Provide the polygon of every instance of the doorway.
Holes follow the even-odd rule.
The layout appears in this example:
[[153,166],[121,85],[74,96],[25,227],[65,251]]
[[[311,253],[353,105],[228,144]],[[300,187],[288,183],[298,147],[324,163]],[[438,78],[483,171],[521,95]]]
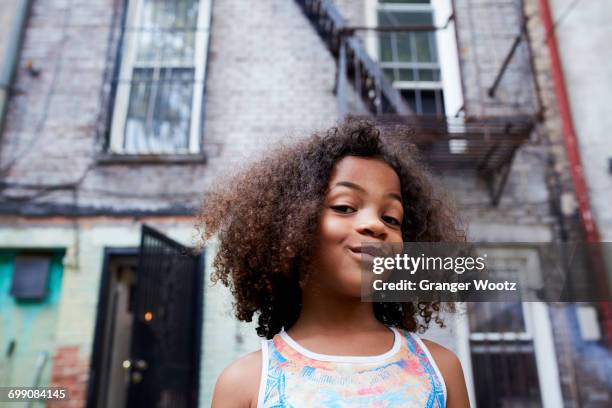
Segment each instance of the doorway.
[[123,367],[123,362],[129,359],[133,319],[133,301],[138,261],[138,248],[113,248],[105,250],[97,321],[92,359],[92,366],[88,396],[88,406],[100,408],[124,407],[128,388],[128,374]]
[[146,407],[159,408],[197,408],[201,340],[203,255],[194,255],[191,250],[150,227],[143,225],[140,248],[105,249],[105,253],[88,393],[87,406],[98,408]]

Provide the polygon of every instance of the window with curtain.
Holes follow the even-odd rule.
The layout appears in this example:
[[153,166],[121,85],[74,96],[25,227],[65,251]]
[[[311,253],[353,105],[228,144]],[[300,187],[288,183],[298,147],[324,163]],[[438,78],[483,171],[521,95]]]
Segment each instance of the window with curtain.
[[210,19],[210,0],[129,0],[123,28],[120,57],[111,129],[110,149],[113,153],[136,154],[171,154],[196,153],[200,151],[200,139],[202,124],[202,111],[209,23]]
[[409,103],[413,111],[418,114],[431,114],[444,115],[443,93],[435,31],[407,31],[401,28],[409,27],[432,27],[434,23],[434,10],[429,0],[380,0],[377,9],[378,26],[387,28],[398,27],[398,31],[380,31],[379,36],[379,62],[385,74]]

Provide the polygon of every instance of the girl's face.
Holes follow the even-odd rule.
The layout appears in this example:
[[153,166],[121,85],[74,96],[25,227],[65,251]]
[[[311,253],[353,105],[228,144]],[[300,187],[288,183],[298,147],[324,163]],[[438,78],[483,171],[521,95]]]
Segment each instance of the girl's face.
[[330,179],[322,213],[319,222],[318,241],[314,256],[314,261],[310,284],[315,285],[321,289],[345,296],[359,297],[361,293],[361,273],[363,261],[367,261],[372,256],[360,252],[363,243],[399,243],[403,241],[401,228],[403,216],[403,209],[399,177],[391,167],[380,159],[348,156],[338,161],[333,170]]

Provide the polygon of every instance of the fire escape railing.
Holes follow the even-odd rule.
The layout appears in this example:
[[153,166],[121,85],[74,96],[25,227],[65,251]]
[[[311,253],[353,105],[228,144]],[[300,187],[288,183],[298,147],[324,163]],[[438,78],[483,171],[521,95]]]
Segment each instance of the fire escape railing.
[[[385,76],[381,68],[369,55],[360,40],[352,34],[343,17],[335,5],[329,0],[296,0],[315,29],[324,41],[332,54],[338,61],[338,76],[336,86],[339,101],[346,101],[346,88],[345,75],[354,82],[357,91],[370,113],[377,114],[392,113],[402,115],[411,115],[411,109],[391,83]],[[340,116],[346,116],[347,112],[344,107],[340,106]]]
[[[489,117],[445,117],[414,114],[406,101],[385,75],[377,62],[370,57],[356,31],[368,29],[364,27],[352,27],[348,25],[338,9],[331,0],[296,0],[299,5],[337,62],[336,92],[338,103],[338,113],[341,118],[361,115],[348,109],[348,80],[352,81],[355,90],[369,114],[374,115],[377,122],[383,129],[400,125],[414,130],[408,141],[417,145],[423,157],[433,171],[472,169],[486,182],[492,206],[498,204],[508,177],[515,153],[522,144],[529,139],[534,123],[531,116]],[[380,30],[421,31],[446,29],[453,16],[451,16],[444,27],[387,27]],[[507,65],[517,49],[516,40],[490,92],[494,92]]]
[[407,141],[417,145],[421,154],[432,171],[439,172],[474,170],[487,186],[492,205],[496,206],[499,202],[516,152],[529,138],[534,126],[533,118],[526,116],[487,117],[440,117],[429,115],[398,116],[394,115],[381,115],[376,118],[379,127],[386,133],[395,134],[393,129],[398,126],[412,130]]

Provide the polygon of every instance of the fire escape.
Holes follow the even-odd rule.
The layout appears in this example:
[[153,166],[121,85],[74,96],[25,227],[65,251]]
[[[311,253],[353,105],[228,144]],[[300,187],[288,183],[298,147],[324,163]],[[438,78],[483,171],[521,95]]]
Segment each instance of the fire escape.
[[[399,92],[385,75],[378,62],[369,55],[362,40],[356,33],[362,28],[349,26],[336,6],[329,0],[297,0],[298,4],[337,62],[336,94],[338,102],[338,110],[341,117],[362,115],[362,112],[350,112],[348,100],[350,83],[366,110],[366,115],[377,122],[383,128],[392,128],[398,125],[403,125],[415,130],[409,141],[418,146],[424,160],[433,171],[473,170],[486,182],[492,205],[498,205],[517,149],[528,139],[533,127],[532,116],[470,117],[447,117],[415,114]],[[489,91],[494,93],[507,64],[516,50],[516,42],[512,47],[497,78]],[[431,31],[436,27],[399,27],[404,30]]]

